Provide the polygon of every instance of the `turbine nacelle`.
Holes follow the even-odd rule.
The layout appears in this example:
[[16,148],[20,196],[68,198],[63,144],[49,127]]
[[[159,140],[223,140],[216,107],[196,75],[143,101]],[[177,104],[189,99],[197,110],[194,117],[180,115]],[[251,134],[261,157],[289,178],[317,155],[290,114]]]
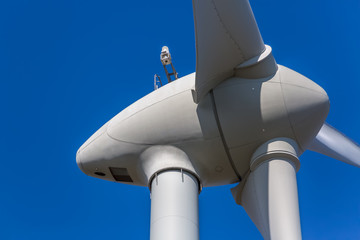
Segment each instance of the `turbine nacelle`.
[[[254,79],[233,77],[225,81],[204,97],[198,105],[194,102],[192,96],[192,89],[195,79],[194,73],[171,83],[151,93],[130,106],[121,112],[96,132],[79,150],[77,157],[77,161],[80,167],[86,174],[112,181],[126,179],[122,182],[145,186],[149,184],[140,163],[140,154],[151,146],[158,146],[171,145],[183,150],[188,156],[204,186],[223,185],[239,181],[238,177],[243,178],[249,170],[251,156],[258,146],[271,139],[279,137],[285,137],[295,140],[303,153],[323,124],[329,109],[329,103],[327,94],[321,87],[305,77],[285,67],[279,65],[276,72],[272,75],[264,78]],[[123,172],[124,178],[116,177],[115,171]]]
[[[264,44],[248,0],[219,0],[205,1],[193,0],[196,44],[196,73],[178,79],[167,46],[163,49],[160,57],[169,83],[144,97],[125,109],[107,123],[85,142],[77,154],[77,162],[81,170],[91,176],[107,180],[149,187],[151,192],[151,240],[164,240],[177,239],[198,240],[198,193],[202,187],[221,185],[240,182],[232,191],[236,202],[242,205],[265,238],[278,240],[301,239],[301,232],[297,192],[296,173],[300,165],[299,157],[307,148],[356,166],[360,166],[360,147],[335,129],[324,123],[329,110],[329,100],[325,91],[314,82],[292,70],[277,64],[272,54],[271,47]],[[166,69],[169,64],[173,70],[172,74]],[[172,75],[178,80],[173,82]]]

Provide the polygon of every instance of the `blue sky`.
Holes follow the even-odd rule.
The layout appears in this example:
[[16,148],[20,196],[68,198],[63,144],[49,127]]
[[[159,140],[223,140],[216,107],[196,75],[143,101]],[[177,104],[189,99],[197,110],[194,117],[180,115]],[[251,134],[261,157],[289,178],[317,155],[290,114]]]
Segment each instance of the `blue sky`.
[[[169,45],[180,77],[195,71],[195,45],[191,1],[107,1],[81,1],[77,0],[51,1],[40,0],[36,1],[14,0],[0,2],[0,70],[1,88],[0,101],[2,114],[0,120],[2,128],[0,151],[1,155],[0,239],[8,240],[77,239],[149,239],[150,202],[148,189],[103,181],[86,176],[77,167],[75,160],[76,151],[85,140],[103,124],[127,106],[153,90],[153,74],[158,73],[164,76],[159,56],[162,45]],[[359,24],[360,4],[358,0],[341,1],[260,1],[251,1],[264,41],[271,46],[277,62],[298,71],[316,82],[326,90],[331,100],[331,108],[327,121],[353,139],[360,143],[360,70]],[[306,152],[301,158],[301,168],[298,174],[298,185],[303,239],[360,239],[360,169],[345,164],[312,152]],[[260,235],[241,207],[235,204],[229,190],[231,186],[205,188],[199,197],[200,207],[200,238],[204,240],[219,239],[261,239]]]

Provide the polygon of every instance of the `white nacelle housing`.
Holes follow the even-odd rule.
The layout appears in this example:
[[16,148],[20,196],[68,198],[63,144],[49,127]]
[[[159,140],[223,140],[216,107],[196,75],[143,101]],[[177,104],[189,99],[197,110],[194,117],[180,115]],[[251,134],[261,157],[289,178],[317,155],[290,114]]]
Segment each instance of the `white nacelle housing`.
[[179,148],[187,154],[203,186],[210,186],[227,184],[239,181],[239,177],[244,177],[249,169],[250,159],[256,148],[268,140],[279,137],[285,137],[295,140],[303,152],[320,129],[327,115],[329,108],[328,96],[324,90],[312,81],[290,69],[279,65],[276,73],[268,77],[254,79],[239,77],[233,77],[223,82],[203,98],[199,104],[194,103],[192,94],[195,78],[195,74],[188,75],[153,92],[136,102],[121,112],[106,124],[87,141],[79,150],[77,157],[77,161],[81,169],[89,175],[113,181],[117,179],[121,182],[145,186],[149,184],[139,161],[141,153],[149,147],[159,145],[169,145]]

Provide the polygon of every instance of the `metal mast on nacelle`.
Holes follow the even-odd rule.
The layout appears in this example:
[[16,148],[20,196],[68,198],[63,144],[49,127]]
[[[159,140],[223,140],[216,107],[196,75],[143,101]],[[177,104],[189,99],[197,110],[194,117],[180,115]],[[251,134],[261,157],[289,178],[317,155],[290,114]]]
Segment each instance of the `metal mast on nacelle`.
[[[176,71],[174,66],[172,62],[171,55],[167,46],[163,46],[162,49],[160,56],[160,59],[164,68],[167,78],[169,83],[173,81],[171,78],[171,76],[174,76],[175,79],[174,80],[178,79],[178,74]],[[167,68],[168,65],[170,65],[172,69],[172,72],[169,72]]]

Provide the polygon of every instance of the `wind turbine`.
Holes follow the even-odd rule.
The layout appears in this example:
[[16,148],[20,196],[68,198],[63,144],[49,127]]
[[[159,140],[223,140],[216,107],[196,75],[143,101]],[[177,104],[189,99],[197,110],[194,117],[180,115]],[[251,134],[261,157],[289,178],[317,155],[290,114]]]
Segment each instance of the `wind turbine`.
[[77,154],[77,162],[81,170],[88,175],[107,180],[149,187],[151,192],[151,239],[198,239],[198,195],[202,187],[215,186],[239,182],[232,192],[237,203],[243,206],[265,239],[301,239],[300,222],[297,195],[296,173],[300,167],[299,157],[307,148],[358,167],[360,152],[358,145],[324,122],[329,110],[329,102],[326,92],[318,85],[296,72],[275,63],[271,47],[264,45],[249,4],[247,0],[211,1],[193,0],[195,24],[197,65],[196,72],[165,85],[131,105],[108,122],[83,144]]

